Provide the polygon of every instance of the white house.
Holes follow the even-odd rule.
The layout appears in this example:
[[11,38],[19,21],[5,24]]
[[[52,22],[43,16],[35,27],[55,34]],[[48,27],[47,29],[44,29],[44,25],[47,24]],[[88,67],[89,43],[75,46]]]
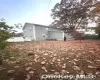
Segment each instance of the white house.
[[61,30],[56,28],[50,28],[52,27],[42,25],[29,23],[25,23],[24,27],[23,28],[23,34],[24,38],[30,38],[32,40],[64,40],[64,31]]

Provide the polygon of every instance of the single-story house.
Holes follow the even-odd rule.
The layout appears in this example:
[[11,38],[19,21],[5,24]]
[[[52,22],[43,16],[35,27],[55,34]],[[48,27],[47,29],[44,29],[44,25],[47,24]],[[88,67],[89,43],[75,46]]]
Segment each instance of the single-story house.
[[30,38],[32,40],[64,40],[64,36],[66,36],[66,39],[71,39],[71,36],[66,33],[64,33],[64,31],[57,28],[53,28],[51,27],[38,24],[29,23],[25,23],[24,27],[23,28],[23,37],[26,38]]

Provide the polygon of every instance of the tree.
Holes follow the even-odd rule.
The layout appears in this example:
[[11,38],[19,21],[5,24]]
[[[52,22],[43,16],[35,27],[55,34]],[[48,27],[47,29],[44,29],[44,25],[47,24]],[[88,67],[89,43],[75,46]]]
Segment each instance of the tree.
[[12,27],[11,27],[6,24],[7,23],[1,20],[0,23],[0,44],[1,44],[3,45],[0,45],[0,49],[2,50],[7,46],[4,46],[3,43],[6,43],[6,40],[11,37],[12,33],[11,32]]
[[100,1],[96,2],[98,3],[95,3],[93,10],[91,11],[93,16],[93,21],[94,19],[97,24],[97,27],[95,29],[96,34],[97,32],[99,39],[100,37]]
[[95,21],[98,25],[100,22],[100,1],[98,1],[94,6],[93,10],[91,11],[93,16],[94,16],[93,21],[95,18]]
[[12,27],[8,26],[6,23],[5,21],[4,23],[4,19],[1,19],[0,24],[0,64],[2,64],[2,52],[5,48],[7,45],[7,44],[6,40],[11,37],[12,33],[11,32]]
[[61,0],[61,2],[56,4],[54,7],[54,9],[52,9],[52,13],[51,16],[53,17],[54,21],[51,25],[52,26],[58,27],[64,30],[70,30],[68,31],[72,30],[71,31],[75,30],[79,28],[85,28],[87,26],[88,22],[89,18],[90,20],[91,12],[91,7],[93,7],[96,2],[96,0]]

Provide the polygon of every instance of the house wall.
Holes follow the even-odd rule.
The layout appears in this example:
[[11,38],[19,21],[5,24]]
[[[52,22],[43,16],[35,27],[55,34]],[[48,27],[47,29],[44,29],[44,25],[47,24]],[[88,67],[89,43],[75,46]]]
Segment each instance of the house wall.
[[50,28],[38,26],[35,26],[35,30],[36,40],[43,40],[50,39],[63,40],[64,38],[64,32],[58,29]]
[[46,40],[47,36],[47,30],[46,29],[47,27],[35,26],[35,30],[36,40]]
[[34,26],[31,24],[26,23],[24,26],[23,33],[23,35],[24,37],[32,40],[35,39],[34,30]]
[[28,38],[32,40],[40,40],[53,39],[60,40],[64,40],[64,37],[65,35],[67,40],[72,40],[73,39],[71,35],[67,33],[65,33],[61,30],[53,28],[48,27],[50,28],[48,28],[44,26],[38,26],[33,24],[27,23],[25,23],[25,25],[23,29],[23,36],[26,38]]
[[52,39],[59,40],[64,40],[64,32],[62,31],[48,31],[48,39]]

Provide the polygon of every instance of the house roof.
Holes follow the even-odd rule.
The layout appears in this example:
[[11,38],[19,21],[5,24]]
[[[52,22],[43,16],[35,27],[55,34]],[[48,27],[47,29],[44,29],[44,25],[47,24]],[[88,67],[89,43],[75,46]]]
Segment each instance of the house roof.
[[[56,28],[44,25],[31,23],[25,23],[25,24],[29,24],[37,26],[45,27],[50,28],[59,29],[57,28]],[[25,27],[25,26],[24,24],[23,30]]]

